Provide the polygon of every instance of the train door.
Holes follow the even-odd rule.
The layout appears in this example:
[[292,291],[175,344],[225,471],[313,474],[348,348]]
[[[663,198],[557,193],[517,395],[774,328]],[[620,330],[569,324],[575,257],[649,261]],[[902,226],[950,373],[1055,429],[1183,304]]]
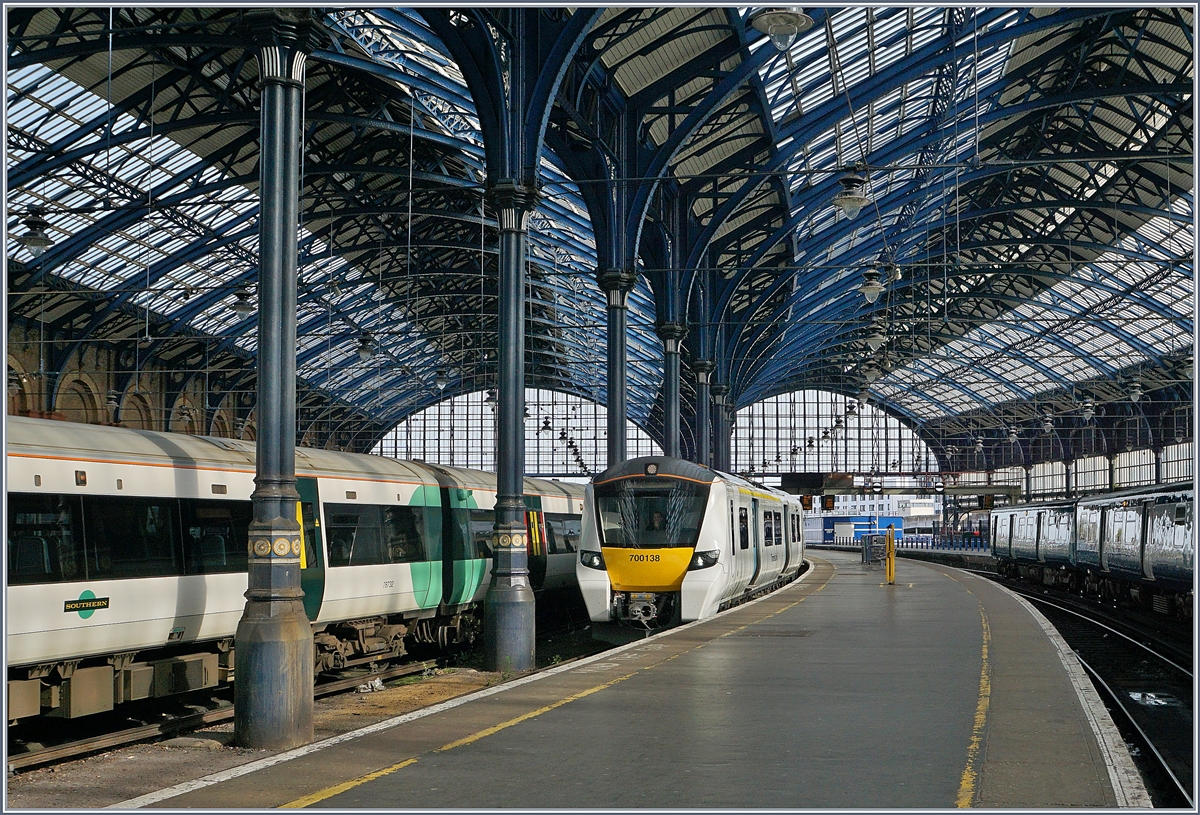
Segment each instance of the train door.
[[1154,580],[1152,565],[1146,556],[1147,548],[1153,516],[1154,500],[1144,500],[1141,506],[1140,553],[1140,569],[1143,576],[1149,580]]
[[746,554],[739,554],[736,560],[737,564],[737,572],[739,584],[743,587],[749,584],[749,580],[745,577],[750,570],[746,561],[753,563],[753,555],[750,551],[750,528],[749,509],[743,505],[738,507],[738,552]]
[[1046,518],[1047,512],[1043,510],[1036,513],[1036,519],[1034,533],[1034,543],[1033,552],[1035,561],[1039,562],[1043,562],[1042,544],[1043,536],[1046,531]]
[[792,536],[795,517],[788,506],[785,503],[783,510],[781,529],[786,531],[782,532],[784,545],[783,550],[784,561],[782,569],[786,574],[790,560]]
[[543,529],[544,524],[541,509],[541,496],[533,495],[525,495],[526,511],[525,515],[528,558],[528,566],[530,574],[530,585],[533,590],[538,591],[542,589],[546,578],[547,570],[547,552]]
[[301,587],[304,593],[303,601],[306,613],[311,622],[316,620],[321,607],[325,581],[323,547],[319,513],[318,509],[320,505],[317,479],[310,477],[297,477],[297,490],[301,499],[297,505],[297,520],[301,528]]
[[748,585],[753,585],[757,579],[760,571],[762,538],[762,525],[760,503],[757,498],[752,498],[751,503],[750,521],[751,525],[751,548],[753,555],[753,569],[750,580]]

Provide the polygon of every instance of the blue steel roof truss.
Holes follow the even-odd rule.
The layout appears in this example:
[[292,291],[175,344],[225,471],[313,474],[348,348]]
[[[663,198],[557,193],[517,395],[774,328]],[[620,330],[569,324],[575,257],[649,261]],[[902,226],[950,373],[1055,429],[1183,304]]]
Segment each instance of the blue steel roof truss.
[[[873,396],[942,450],[999,422],[1035,421],[1045,409],[1068,413],[1082,393],[1116,401],[1129,378],[1139,377],[1168,410],[1189,391],[1178,383],[1190,343],[1194,270],[1191,9],[870,9],[812,10],[816,25],[791,46],[794,68],[734,10],[625,9],[602,14],[564,80],[539,171],[545,194],[530,223],[528,384],[604,400],[603,359],[592,340],[604,320],[604,301],[594,282],[600,236],[621,228],[643,275],[630,298],[629,417],[655,432],[661,425],[661,347],[653,325],[675,313],[688,316],[684,366],[712,357],[737,406],[807,386],[856,393],[868,357],[883,369]],[[257,276],[257,63],[238,35],[238,10],[117,9],[109,78],[108,9],[13,9],[9,13],[8,135],[10,310],[18,323],[49,305],[71,350],[104,338],[147,354],[168,368],[203,362],[236,387],[250,387],[255,321],[230,315],[235,290]],[[443,398],[494,382],[496,225],[481,197],[487,170],[477,111],[457,66],[419,14],[391,8],[328,11],[326,38],[309,62],[299,313],[302,432],[318,442],[367,448],[389,425]],[[633,183],[628,220],[608,224],[591,187],[614,109],[635,111],[641,143],[617,162],[618,183]],[[872,203],[855,222],[838,216],[829,202],[842,172],[864,161]],[[36,263],[14,238],[34,207],[46,211],[55,243]],[[856,292],[864,268],[892,264],[902,273],[870,308]],[[671,64],[669,47],[706,38],[708,52]],[[875,318],[888,328],[885,346],[872,356],[864,342]],[[374,338],[377,355],[363,363],[355,351],[364,334]],[[656,73],[626,99],[619,85]],[[450,374],[445,392],[431,385],[435,369]],[[1117,354],[1096,351],[1097,334],[1107,337]]]

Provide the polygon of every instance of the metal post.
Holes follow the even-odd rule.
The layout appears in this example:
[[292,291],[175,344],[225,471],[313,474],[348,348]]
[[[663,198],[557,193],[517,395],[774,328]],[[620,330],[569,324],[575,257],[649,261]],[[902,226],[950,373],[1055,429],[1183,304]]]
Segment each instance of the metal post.
[[1110,492],[1117,490],[1117,480],[1116,455],[1111,454],[1107,456],[1108,468],[1108,489]]
[[299,496],[295,488],[297,237],[304,96],[304,68],[312,31],[306,17],[297,19],[286,12],[273,10],[248,14],[248,24],[257,44],[261,89],[260,186],[260,247],[257,381],[256,487],[251,496],[253,517],[250,524],[247,603],[236,631],[235,740],[241,747],[263,749],[287,749],[313,741],[313,637],[302,601],[300,528],[295,515]]
[[1032,467],[1027,464],[1024,468],[1024,497],[1027,502],[1032,499]]
[[490,193],[499,224],[499,376],[497,392],[497,496],[493,537],[493,565],[491,581],[484,600],[484,664],[488,671],[523,671],[535,668],[535,601],[529,578],[523,487],[524,467],[524,335],[527,221],[536,204],[536,195],[532,189],[509,183],[492,186]]
[[730,441],[729,416],[727,409],[727,398],[730,388],[726,383],[715,383],[710,386],[710,393],[714,407],[713,416],[713,447],[712,454],[713,468],[727,472],[731,469],[730,458]]
[[666,323],[658,327],[658,335],[664,344],[664,454],[671,457],[679,457],[680,451],[680,343],[687,333],[686,326],[678,323]]
[[622,269],[609,269],[599,274],[598,281],[607,298],[607,466],[612,467],[626,460],[627,389],[626,384],[627,332],[627,297],[637,278],[631,273]]
[[709,386],[710,376],[714,366],[712,362],[707,360],[697,360],[693,365],[697,380],[696,429],[696,438],[698,463],[705,466],[711,466],[710,400]]
[[1160,486],[1163,482],[1164,469],[1163,464],[1163,449],[1160,447],[1153,447],[1154,465],[1154,483]]

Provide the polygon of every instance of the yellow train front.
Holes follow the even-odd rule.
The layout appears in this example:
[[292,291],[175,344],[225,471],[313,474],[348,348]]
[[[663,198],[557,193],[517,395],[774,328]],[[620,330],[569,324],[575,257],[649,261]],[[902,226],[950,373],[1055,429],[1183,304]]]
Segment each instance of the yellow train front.
[[796,498],[684,460],[664,457],[643,457],[624,462],[597,476],[587,490],[576,575],[591,619],[598,624],[611,621],[647,630],[705,618],[737,602],[788,582],[799,573],[803,559],[803,524],[800,506]]

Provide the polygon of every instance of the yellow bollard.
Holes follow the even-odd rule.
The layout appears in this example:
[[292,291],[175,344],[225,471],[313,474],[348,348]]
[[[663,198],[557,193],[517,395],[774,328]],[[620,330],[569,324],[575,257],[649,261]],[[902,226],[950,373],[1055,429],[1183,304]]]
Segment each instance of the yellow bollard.
[[888,585],[894,585],[895,579],[895,555],[894,532],[894,527],[889,524],[886,540],[886,577]]

